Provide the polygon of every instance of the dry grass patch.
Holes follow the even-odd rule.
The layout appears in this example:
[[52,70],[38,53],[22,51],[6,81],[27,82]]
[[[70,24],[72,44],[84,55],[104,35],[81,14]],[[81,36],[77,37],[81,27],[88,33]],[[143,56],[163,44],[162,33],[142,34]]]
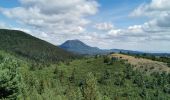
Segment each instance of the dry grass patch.
[[113,54],[110,56],[115,57],[116,57],[116,58],[125,60],[129,63],[135,66],[136,66],[135,69],[138,68],[146,70],[152,72],[158,72],[162,71],[163,73],[163,71],[166,72],[170,72],[170,68],[168,67],[166,63],[155,61],[148,59],[140,58],[136,58],[132,56],[120,54]]

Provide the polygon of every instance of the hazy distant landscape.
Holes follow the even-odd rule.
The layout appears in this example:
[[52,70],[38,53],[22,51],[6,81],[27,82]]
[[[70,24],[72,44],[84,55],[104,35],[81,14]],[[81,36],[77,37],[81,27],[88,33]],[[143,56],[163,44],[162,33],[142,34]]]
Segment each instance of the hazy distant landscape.
[[86,0],[6,0],[1,0],[0,3],[0,100],[170,100],[170,25],[169,21],[170,17],[170,4],[169,0]]

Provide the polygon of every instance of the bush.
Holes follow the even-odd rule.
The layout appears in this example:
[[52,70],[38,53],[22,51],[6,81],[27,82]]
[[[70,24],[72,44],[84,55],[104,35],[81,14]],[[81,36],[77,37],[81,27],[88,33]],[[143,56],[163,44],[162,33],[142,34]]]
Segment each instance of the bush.
[[115,80],[114,85],[121,86],[123,86],[125,82],[125,78],[124,73],[117,73],[115,76]]
[[125,78],[128,79],[132,79],[133,73],[133,67],[132,69],[131,65],[127,65],[127,66],[124,72],[125,74]]
[[110,58],[108,57],[104,57],[104,63],[109,64],[110,62]]
[[166,64],[168,65],[166,66],[170,67],[170,62]]
[[163,91],[166,93],[170,94],[170,84],[166,84],[168,85],[165,85]]

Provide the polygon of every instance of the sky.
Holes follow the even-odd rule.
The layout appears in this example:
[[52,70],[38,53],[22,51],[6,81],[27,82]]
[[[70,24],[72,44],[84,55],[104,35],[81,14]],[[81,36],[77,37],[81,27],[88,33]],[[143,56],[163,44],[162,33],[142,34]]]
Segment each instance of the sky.
[[98,47],[102,49],[122,49],[143,51],[150,52],[163,52],[170,53],[170,0],[0,0],[0,28],[20,30],[56,45],[59,45],[67,40],[78,39],[82,41],[91,46]]

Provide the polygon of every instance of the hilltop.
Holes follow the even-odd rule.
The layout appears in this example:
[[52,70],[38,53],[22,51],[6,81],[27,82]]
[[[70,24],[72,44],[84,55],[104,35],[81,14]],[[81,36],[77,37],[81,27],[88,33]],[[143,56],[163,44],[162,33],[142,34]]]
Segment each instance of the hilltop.
[[92,47],[87,45],[81,41],[79,40],[69,40],[65,42],[58,47],[62,48],[65,49],[65,50],[80,54],[87,54],[91,55],[100,54],[104,53],[104,51],[96,47]]
[[43,61],[54,62],[63,60],[74,57],[74,55],[73,54],[58,47],[47,42],[32,36],[26,33],[21,31],[13,30],[0,29],[0,50],[6,51],[16,55],[19,56],[25,57],[32,60],[39,61]]
[[129,63],[131,64],[136,67],[135,68],[135,69],[144,70],[150,72],[148,73],[157,72],[170,72],[170,67],[168,67],[167,63],[158,61],[154,61],[150,59],[144,58],[139,58],[128,55],[120,54],[112,54],[111,57],[117,57],[115,58],[126,60],[128,64]]

